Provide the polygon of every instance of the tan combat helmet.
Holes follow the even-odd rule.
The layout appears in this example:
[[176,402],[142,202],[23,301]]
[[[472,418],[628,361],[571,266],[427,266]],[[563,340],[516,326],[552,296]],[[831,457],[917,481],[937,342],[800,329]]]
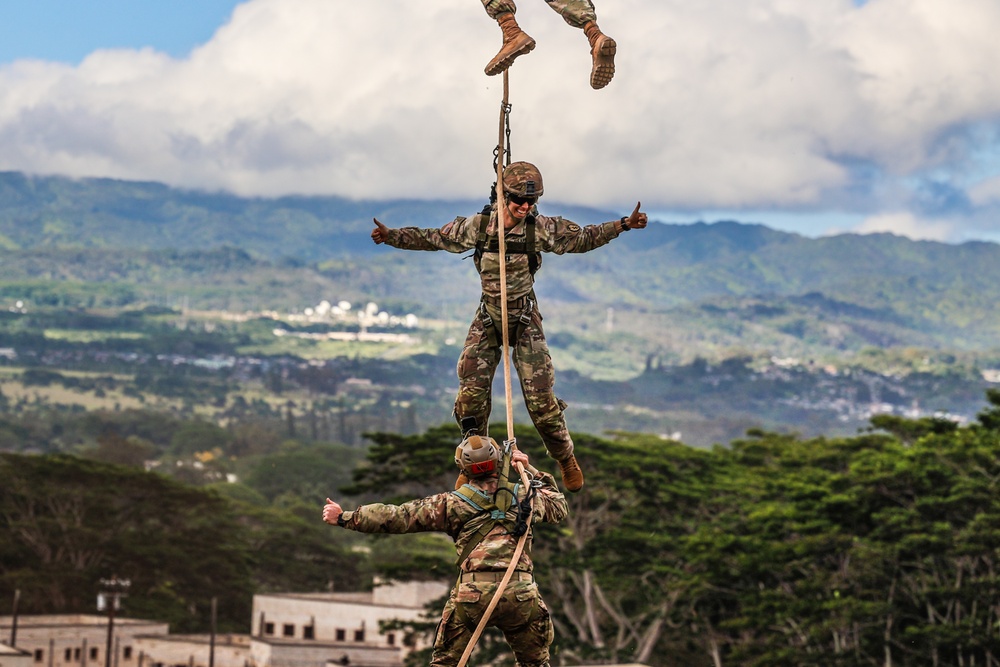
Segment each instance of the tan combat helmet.
[[478,478],[493,474],[498,472],[502,454],[497,444],[492,438],[475,435],[471,435],[460,443],[455,452],[455,463],[468,478]]
[[512,163],[503,170],[503,182],[504,192],[522,197],[540,197],[544,192],[542,177],[537,167],[531,163],[521,161]]

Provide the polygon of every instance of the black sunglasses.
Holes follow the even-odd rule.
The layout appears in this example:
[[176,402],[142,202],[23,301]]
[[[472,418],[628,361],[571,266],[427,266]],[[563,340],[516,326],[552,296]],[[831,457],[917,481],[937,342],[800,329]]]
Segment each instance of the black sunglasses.
[[530,205],[534,205],[537,201],[539,197],[532,196],[526,197],[515,194],[509,194],[507,198],[508,200],[518,206],[522,205],[526,203]]

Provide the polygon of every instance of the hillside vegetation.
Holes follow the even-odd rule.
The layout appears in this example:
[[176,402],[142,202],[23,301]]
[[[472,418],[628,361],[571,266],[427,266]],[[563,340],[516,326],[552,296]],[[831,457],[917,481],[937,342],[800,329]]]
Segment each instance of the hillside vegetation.
[[[368,236],[374,215],[394,226],[438,226],[456,215],[476,212],[482,201],[366,201],[327,197],[243,198],[225,194],[175,190],[159,184],[28,176],[0,172],[0,296],[68,305],[187,304],[194,308],[303,308],[322,299],[374,300],[427,316],[450,309],[463,321],[479,296],[472,263],[446,253],[411,253],[374,246]],[[845,235],[814,239],[735,222],[683,225],[658,222],[587,255],[547,256],[536,288],[549,324],[590,336],[610,329],[657,341],[664,352],[690,358],[693,345],[721,350],[740,346],[815,356],[855,351],[867,346],[909,346],[982,350],[994,347],[1000,330],[1000,314],[993,306],[1000,296],[1000,245],[976,242],[959,245],[913,241],[890,235]],[[568,210],[581,224],[614,218],[619,215],[543,201],[541,212],[555,215]],[[608,308],[615,308],[612,326],[608,325]]]
[[[1000,476],[1000,392],[990,392],[990,406],[966,427],[938,419],[873,419],[872,431],[851,437],[805,439],[755,430],[726,448],[696,449],[657,437],[622,433],[606,439],[576,434],[577,452],[589,478],[582,492],[568,495],[571,510],[564,526],[533,525],[533,562],[556,627],[555,654],[570,664],[640,662],[656,667],[710,667],[714,665],[932,666],[937,665],[995,665],[1000,657],[996,576],[1000,510],[996,481]],[[0,540],[0,596],[21,589],[26,613],[86,611],[95,581],[114,572],[133,581],[124,613],[171,622],[174,631],[207,632],[211,597],[219,597],[222,628],[247,631],[252,593],[366,585],[376,577],[454,580],[454,548],[442,535],[365,536],[325,525],[318,516],[324,497],[339,498],[349,509],[371,497],[384,501],[409,499],[448,490],[456,474],[450,456],[458,430],[454,424],[409,436],[375,433],[364,464],[356,467],[359,450],[290,440],[267,447],[243,433],[140,413],[88,415],[63,422],[80,435],[98,439],[85,456],[0,454],[0,530],[11,539]],[[227,452],[201,467],[164,465],[153,473],[140,470],[143,455],[175,456],[190,441]],[[249,470],[240,484],[217,483],[221,466],[238,461]],[[485,635],[481,660],[507,654],[506,646],[494,635]],[[530,430],[520,431],[519,448],[540,453],[541,444]],[[184,471],[184,483],[163,476],[172,468]],[[411,628],[433,634],[434,621]],[[426,664],[426,656],[416,655],[410,665]]]
[[[1000,246],[989,243],[946,244],[914,241],[885,234],[812,239],[737,222],[681,225],[656,222],[588,254],[545,257],[536,288],[557,373],[557,393],[571,404],[573,426],[593,432],[618,428],[682,435],[697,444],[729,441],[750,427],[791,428],[807,434],[851,432],[878,410],[916,416],[938,412],[967,418],[981,407],[983,388],[1000,376],[1000,312],[992,306],[1000,297]],[[3,343],[28,360],[57,344],[97,360],[103,348],[142,356],[154,348],[184,355],[203,343],[252,360],[289,354],[303,364],[343,356],[426,368],[410,389],[380,388],[409,405],[422,405],[421,426],[447,421],[454,394],[454,362],[479,296],[478,278],[467,254],[406,252],[374,245],[369,237],[373,215],[392,225],[432,226],[479,209],[483,202],[354,201],[331,197],[240,198],[234,195],[176,190],[154,183],[36,177],[4,172],[0,180],[0,301],[13,311],[0,327]],[[373,302],[377,311],[420,318],[408,344],[325,342],[307,338],[360,330],[358,320],[289,320],[323,301],[352,303],[355,313]],[[544,202],[542,212],[566,213],[581,224],[615,218],[619,214]],[[279,340],[272,332],[278,322],[293,335]],[[126,370],[142,380],[150,374],[139,365]],[[153,396],[157,385],[146,383],[137,393]],[[121,337],[107,334],[122,325]]]

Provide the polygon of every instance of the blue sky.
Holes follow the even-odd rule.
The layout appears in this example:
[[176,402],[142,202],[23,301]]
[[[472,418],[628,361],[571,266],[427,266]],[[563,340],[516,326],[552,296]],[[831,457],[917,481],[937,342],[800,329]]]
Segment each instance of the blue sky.
[[151,47],[176,57],[187,55],[194,46],[208,41],[219,26],[227,20],[235,6],[240,3],[236,0],[0,0],[0,62],[9,62],[22,58],[35,58],[76,64],[93,51],[102,48],[137,48]]
[[[510,76],[513,158],[533,161],[543,169],[550,208],[562,202],[627,212],[638,199],[654,217],[670,222],[733,219],[811,235],[882,232],[952,242],[974,239],[1000,240],[1000,89],[1000,4],[993,0],[700,0],[596,0],[599,22],[619,43],[616,80],[601,92],[589,89],[587,40],[538,1],[520,0],[517,20],[539,42],[536,50],[516,61]],[[245,195],[334,194],[352,197],[479,198],[489,182],[502,81],[481,71],[500,44],[499,29],[473,0],[355,2],[351,0],[0,0],[0,170],[158,181],[180,187],[230,191]]]

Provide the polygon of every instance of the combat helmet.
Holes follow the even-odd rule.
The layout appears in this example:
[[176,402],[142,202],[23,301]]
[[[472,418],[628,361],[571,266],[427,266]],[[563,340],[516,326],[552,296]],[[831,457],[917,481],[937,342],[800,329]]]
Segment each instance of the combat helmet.
[[540,197],[544,192],[542,177],[537,167],[529,162],[518,161],[510,164],[503,170],[503,184],[505,193],[517,195],[523,197]]
[[498,472],[502,454],[500,448],[492,438],[471,434],[456,447],[455,458],[455,463],[468,478],[480,478]]

